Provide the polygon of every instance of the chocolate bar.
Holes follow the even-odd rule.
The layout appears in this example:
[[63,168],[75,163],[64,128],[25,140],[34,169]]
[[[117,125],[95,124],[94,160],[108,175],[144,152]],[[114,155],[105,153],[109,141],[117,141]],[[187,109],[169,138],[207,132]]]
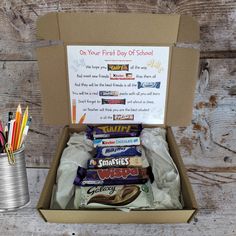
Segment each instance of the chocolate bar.
[[132,114],[114,114],[113,116],[113,120],[134,120],[134,115]]
[[74,184],[78,186],[86,186],[107,185],[112,185],[133,184],[142,184],[147,182],[149,178],[148,172],[148,168],[118,168],[96,169],[87,169],[80,167],[78,167],[77,171],[77,175],[74,181]]
[[113,157],[130,156],[141,156],[141,147],[139,146],[129,146],[125,147],[97,147],[97,153],[96,158],[109,157]]
[[140,138],[138,137],[127,137],[125,138],[121,138],[105,139],[97,139],[93,140],[94,147],[101,146],[125,146],[140,145]]
[[148,208],[152,207],[153,203],[153,196],[151,187],[149,182],[141,185],[118,185],[104,186],[82,187],[77,187],[76,189],[74,205],[75,205],[75,208],[116,208],[127,208],[131,209],[140,208]]
[[160,82],[138,82],[138,89],[143,88],[155,88],[159,89],[160,87]]
[[110,158],[112,157],[106,158],[95,158],[88,160],[88,167],[89,169],[106,168],[110,168],[117,167],[115,168],[122,167],[142,167],[142,160],[140,156],[136,156],[134,157],[116,157]]
[[125,105],[126,103],[126,99],[102,99],[102,104],[121,104]]
[[106,125],[102,126],[88,126],[87,129],[87,136],[91,138],[106,138],[125,137],[134,137],[139,136],[142,129],[142,126],[140,125]]
[[129,69],[129,64],[108,64],[107,67],[108,71],[128,71]]
[[119,94],[119,92],[117,91],[99,91],[99,96],[118,96]]

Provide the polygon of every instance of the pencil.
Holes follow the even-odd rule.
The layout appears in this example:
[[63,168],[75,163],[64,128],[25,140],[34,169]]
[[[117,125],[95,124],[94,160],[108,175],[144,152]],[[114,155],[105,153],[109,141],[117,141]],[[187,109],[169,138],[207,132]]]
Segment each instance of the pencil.
[[76,122],[76,99],[72,99],[72,123],[75,124]]
[[24,129],[27,123],[28,119],[28,106],[27,106],[24,113],[21,125],[18,139],[16,149],[20,148],[21,141]]
[[[3,134],[4,133],[3,126],[2,127],[2,122],[0,120],[0,130]],[[2,145],[3,147],[4,145],[4,140],[2,136],[0,136],[0,141]]]
[[82,115],[79,121],[79,124],[83,124],[84,121],[86,117],[86,113],[84,113],[83,116]]
[[20,148],[24,142],[26,137],[28,133],[29,127],[32,121],[32,117],[29,117],[26,125],[23,131],[22,137],[20,145]]
[[20,125],[22,114],[20,103],[17,108],[15,119],[15,129],[14,138],[14,142],[12,142],[12,145],[13,151],[17,149],[17,145],[19,137],[20,129]]
[[5,137],[7,142],[8,138],[8,125],[6,125],[4,131]]
[[8,115],[8,132],[10,129],[10,122],[13,118],[13,112],[9,112]]
[[15,120],[16,119],[10,121],[10,128],[9,132],[8,141],[9,149],[10,147],[13,152],[13,147],[12,146],[14,145],[12,145],[14,141],[14,137],[15,127]]

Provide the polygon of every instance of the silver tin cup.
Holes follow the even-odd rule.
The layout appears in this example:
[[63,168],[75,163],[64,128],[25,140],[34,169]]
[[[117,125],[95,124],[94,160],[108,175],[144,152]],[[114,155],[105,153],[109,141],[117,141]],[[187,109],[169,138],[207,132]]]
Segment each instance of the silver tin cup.
[[29,203],[30,197],[29,199],[28,183],[27,178],[26,167],[25,162],[24,147],[23,147],[18,150],[14,152],[15,164],[10,165],[8,161],[8,157],[6,153],[1,153],[0,156],[0,211],[7,211],[16,210],[23,207]]

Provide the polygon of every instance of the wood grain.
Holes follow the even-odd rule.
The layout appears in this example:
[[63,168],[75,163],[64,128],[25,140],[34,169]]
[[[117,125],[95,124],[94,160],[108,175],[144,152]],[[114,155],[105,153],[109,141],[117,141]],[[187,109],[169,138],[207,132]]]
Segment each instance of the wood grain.
[[192,124],[187,127],[175,127],[174,131],[195,193],[200,210],[193,222],[189,224],[167,225],[98,225],[90,224],[82,225],[46,224],[39,215],[35,208],[47,174],[48,169],[28,169],[28,176],[31,201],[30,205],[17,212],[0,213],[0,235],[122,235],[163,235],[174,236],[179,235],[186,236],[191,235],[196,236],[201,235],[232,236],[236,235],[236,217],[235,208],[236,196],[235,192],[236,172],[236,69],[236,0],[199,0],[195,1],[185,0],[127,0],[113,0],[109,1],[101,0],[91,0],[87,1],[77,0],[1,0],[0,8],[0,119],[6,120],[5,114],[11,109],[16,109],[19,102],[30,107],[30,112],[33,117],[33,121],[26,144],[27,166],[40,167],[49,167],[53,156],[61,127],[48,126],[43,123],[40,91],[38,77],[38,70],[35,53],[35,48],[39,46],[55,44],[51,41],[42,42],[36,40],[36,21],[38,17],[49,12],[103,12],[170,13],[190,14],[198,20],[201,28],[201,67],[199,71],[199,78],[196,90]]
[[[205,59],[201,61],[201,69],[196,90],[192,124],[185,128],[179,127],[174,129],[177,140],[187,168],[205,171],[236,171],[236,131],[235,127],[236,123],[236,98],[233,92],[236,84],[236,59]],[[29,106],[33,120],[26,146],[27,162],[27,166],[37,166],[46,167],[50,166],[60,130],[60,127],[48,126],[43,123],[40,91],[38,77],[38,68],[36,62],[12,62],[0,62],[0,79],[3,83],[0,87],[0,92],[1,110],[2,114],[7,114],[8,109],[15,109],[19,102]],[[1,118],[6,120],[6,116]]]
[[[184,0],[173,1],[169,0],[165,1],[154,0],[132,0],[126,1],[122,0],[118,1],[113,0],[109,1],[101,0],[100,1],[94,0],[87,1],[67,0],[39,0],[35,1],[27,0],[2,0],[0,3],[0,60],[35,60],[35,47],[42,43],[37,41],[35,37],[36,33],[36,21],[38,17],[50,12],[104,12],[153,13],[168,13],[189,14],[196,18],[201,27],[201,50],[205,59],[209,52],[210,58],[214,54],[216,57],[229,56],[235,55],[236,49],[236,2],[233,0],[221,1],[223,0],[207,0],[209,1],[200,0],[196,1]],[[46,42],[49,44],[52,42]]]
[[235,145],[236,141],[236,98],[233,92],[236,81],[236,59],[207,59],[205,60],[201,60],[201,66],[199,78],[196,89],[192,124],[186,128],[176,128],[175,132],[185,163],[189,169],[195,169],[204,171],[229,171],[227,170],[236,171],[236,149]]
[[178,235],[187,236],[191,235],[194,236],[204,235],[211,236],[223,236],[221,235],[231,236],[235,235],[236,229],[236,218],[235,207],[236,195],[234,189],[236,178],[236,173],[216,173],[188,172],[190,177],[200,210],[198,214],[190,224],[162,225],[144,225],[138,224],[120,225],[108,224],[104,225],[86,224],[81,225],[77,224],[59,224],[45,223],[38,213],[35,208],[47,173],[47,169],[28,169],[28,176],[31,201],[30,205],[23,209],[16,212],[0,213],[0,221],[1,235],[16,235],[20,236],[35,235],[151,235],[174,236]]
[[7,118],[8,111],[11,110],[15,112],[16,107],[18,103],[24,104],[23,110],[28,104],[29,108],[29,114],[33,117],[32,124],[30,128],[26,143],[26,147],[27,163],[28,166],[49,166],[52,159],[53,154],[56,148],[60,128],[44,125],[42,117],[41,102],[41,98],[38,77],[38,68],[36,62],[0,62],[0,79],[1,83],[0,90],[0,111],[1,109],[0,119],[6,122]]

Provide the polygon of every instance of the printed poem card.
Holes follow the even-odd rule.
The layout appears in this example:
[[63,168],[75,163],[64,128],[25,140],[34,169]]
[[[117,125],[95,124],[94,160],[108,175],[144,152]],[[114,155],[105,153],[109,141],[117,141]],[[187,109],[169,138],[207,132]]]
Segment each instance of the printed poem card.
[[105,123],[109,124],[116,123],[132,123],[155,124],[164,124],[168,71],[169,47],[153,47],[131,46],[67,46],[68,69],[72,123]]

